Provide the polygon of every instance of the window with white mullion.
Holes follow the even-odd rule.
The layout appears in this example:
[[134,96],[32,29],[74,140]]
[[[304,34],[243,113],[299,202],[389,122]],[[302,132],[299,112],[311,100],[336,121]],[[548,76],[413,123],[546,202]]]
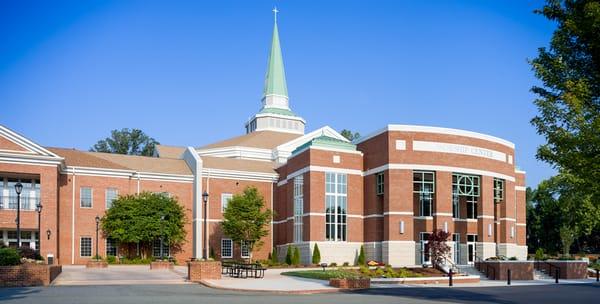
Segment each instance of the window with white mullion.
[[418,201],[419,211],[419,216],[432,216],[433,212],[433,208],[435,188],[435,172],[423,171],[413,171],[413,192],[415,193],[415,197]]
[[233,243],[231,239],[221,239],[221,258],[232,258],[233,256]]
[[326,191],[325,195],[326,215],[326,241],[347,241],[347,174],[326,172]]
[[301,175],[294,178],[294,201],[293,199],[294,205],[294,243],[302,242],[303,238],[303,180],[303,176]]

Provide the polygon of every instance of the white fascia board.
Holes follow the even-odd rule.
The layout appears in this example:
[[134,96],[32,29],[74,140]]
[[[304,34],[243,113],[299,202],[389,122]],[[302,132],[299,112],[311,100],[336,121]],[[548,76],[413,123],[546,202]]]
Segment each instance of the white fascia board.
[[238,180],[260,181],[267,182],[274,182],[278,180],[278,174],[274,174],[259,172],[246,171],[226,170],[220,169],[202,168],[202,174],[209,174],[211,178],[231,179]]
[[273,161],[273,151],[269,149],[253,148],[249,147],[237,146],[231,146],[229,147],[225,147],[208,149],[196,150],[196,153],[200,156],[211,156],[215,157],[236,158],[249,159],[263,161]]
[[45,156],[48,156],[60,159],[63,159],[59,156],[44,148],[23,136],[11,130],[4,126],[0,125],[0,134],[8,139],[13,142],[29,151]]
[[250,121],[256,118],[265,117],[269,117],[280,118],[289,120],[293,120],[301,122],[305,124],[306,123],[304,119],[299,116],[282,115],[278,114],[270,113],[259,113],[249,120]]
[[493,136],[481,133],[470,131],[457,129],[438,127],[426,126],[390,124],[385,127],[358,139],[355,143],[358,144],[383,133],[387,131],[417,132],[422,133],[427,133],[442,134],[462,136],[467,137],[480,139],[501,144],[514,150],[515,144],[509,141]]

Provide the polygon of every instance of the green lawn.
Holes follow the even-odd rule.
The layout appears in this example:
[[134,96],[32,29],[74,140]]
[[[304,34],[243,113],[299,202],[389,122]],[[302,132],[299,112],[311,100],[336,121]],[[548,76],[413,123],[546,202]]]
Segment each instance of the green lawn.
[[420,277],[424,276],[409,269],[405,268],[394,269],[390,267],[381,268],[379,267],[371,269],[363,266],[358,269],[353,269],[341,268],[324,270],[311,270],[297,271],[283,272],[282,275],[294,276],[313,279],[328,280],[332,278],[392,278]]

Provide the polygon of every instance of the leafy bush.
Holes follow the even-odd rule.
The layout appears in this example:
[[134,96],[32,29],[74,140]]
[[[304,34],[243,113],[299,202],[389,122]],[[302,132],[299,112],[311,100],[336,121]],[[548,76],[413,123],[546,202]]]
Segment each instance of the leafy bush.
[[319,244],[315,244],[313,251],[312,259],[312,263],[315,264],[319,264],[321,261],[320,251],[318,245]]
[[107,263],[110,264],[116,264],[117,262],[117,260],[115,256],[109,255],[108,255],[106,259]]
[[286,272],[280,273],[283,275],[294,276],[313,279],[328,280],[334,278],[347,279],[351,279],[360,278],[361,276],[357,273],[353,271],[349,270],[341,269],[333,269],[324,271],[320,270],[314,270],[298,271]]
[[337,263],[335,262],[333,262],[329,264],[329,267],[337,267]]
[[151,263],[153,259],[151,258],[147,258],[135,257],[133,258],[124,258],[120,260],[121,264],[149,264]]
[[543,248],[538,248],[535,253],[535,260],[545,260],[546,258],[546,256],[544,252]]
[[363,265],[361,265],[359,269],[359,270],[363,275],[367,275],[370,274],[370,270],[367,266]]
[[516,256],[511,257],[509,259],[510,261],[514,261],[518,260]]
[[378,267],[375,271],[374,274],[377,277],[381,277],[385,274],[384,270]]
[[42,260],[42,258],[38,253],[37,251],[27,246],[22,246],[18,248],[17,251],[20,257],[23,258],[35,260]]
[[270,253],[269,261],[270,259],[269,265],[272,265],[279,264],[278,256],[277,251],[275,247],[273,247],[273,250],[271,254]]
[[21,258],[19,255],[18,251],[12,248],[0,248],[0,266],[8,266],[19,265],[21,262]]

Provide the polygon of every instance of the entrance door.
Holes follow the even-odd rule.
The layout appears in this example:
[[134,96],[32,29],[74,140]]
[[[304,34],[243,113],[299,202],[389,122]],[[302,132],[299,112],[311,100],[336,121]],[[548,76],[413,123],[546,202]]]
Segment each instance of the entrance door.
[[431,263],[430,252],[428,240],[430,235],[430,233],[421,233],[421,258],[422,264],[430,265]]
[[477,235],[467,235],[467,240],[468,260],[468,264],[473,264],[475,261],[476,253],[476,249]]
[[454,245],[453,244],[454,249],[453,260],[456,265],[460,264],[460,234],[456,233],[454,233],[452,238]]

